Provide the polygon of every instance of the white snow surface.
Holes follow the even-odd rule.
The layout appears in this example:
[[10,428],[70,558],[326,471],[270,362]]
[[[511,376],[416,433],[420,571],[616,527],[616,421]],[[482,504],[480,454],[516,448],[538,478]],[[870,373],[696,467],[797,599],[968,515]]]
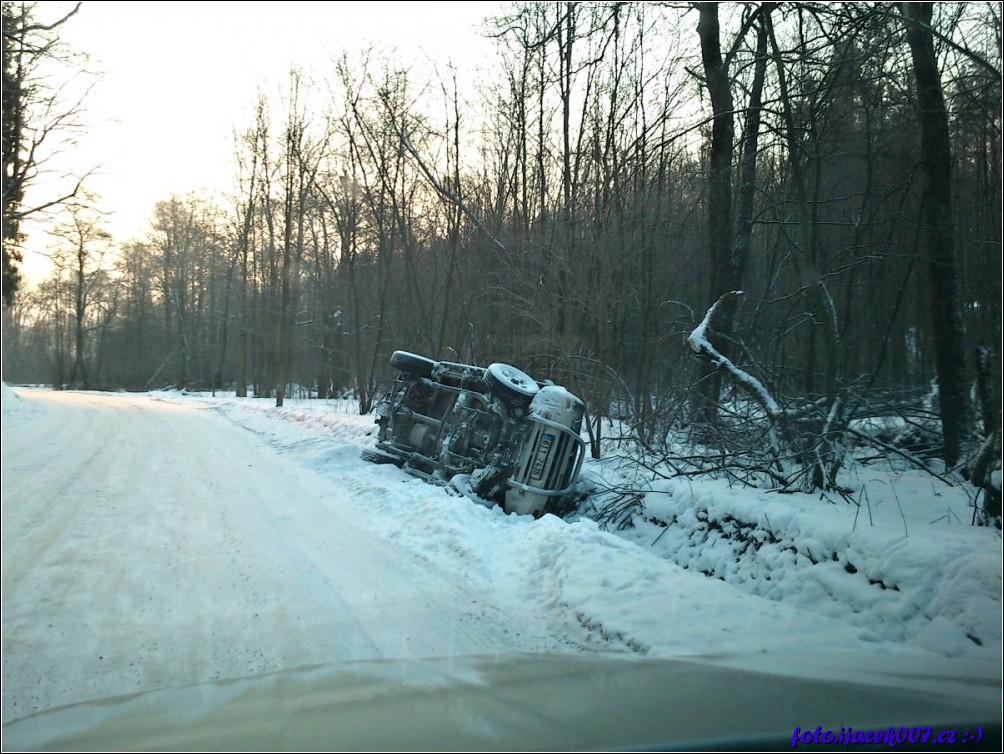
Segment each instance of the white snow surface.
[[110,394],[5,387],[2,410],[2,541],[3,723],[72,703],[329,663],[520,653],[616,653],[657,657],[762,656],[778,671],[814,650],[916,655],[918,663],[957,661],[1001,667],[1001,533],[970,525],[970,492],[919,472],[858,469],[856,503],[741,488],[711,480],[655,479],[616,456],[586,464],[585,482],[628,486],[646,493],[627,528],[608,532],[588,516],[606,501],[600,493],[573,518],[510,516],[416,479],[395,467],[362,461],[359,450],[373,442],[374,423],[347,401],[289,400],[279,409],[271,401],[176,393]]

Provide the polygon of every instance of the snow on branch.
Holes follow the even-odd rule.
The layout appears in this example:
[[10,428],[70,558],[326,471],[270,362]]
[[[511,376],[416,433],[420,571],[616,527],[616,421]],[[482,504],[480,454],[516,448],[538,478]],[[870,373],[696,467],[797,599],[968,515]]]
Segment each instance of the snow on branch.
[[751,394],[764,409],[771,420],[777,420],[781,413],[781,409],[764,384],[754,376],[736,366],[733,362],[722,354],[712,345],[707,336],[708,329],[718,307],[727,297],[744,295],[743,291],[732,291],[721,296],[710,308],[701,322],[687,338],[687,344],[695,353],[711,362],[728,374]]

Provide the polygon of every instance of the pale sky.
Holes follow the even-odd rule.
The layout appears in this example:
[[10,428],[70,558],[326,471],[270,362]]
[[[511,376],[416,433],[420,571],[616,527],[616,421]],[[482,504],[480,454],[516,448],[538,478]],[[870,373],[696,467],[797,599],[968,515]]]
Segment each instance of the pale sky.
[[[259,89],[275,93],[293,66],[322,76],[340,54],[372,47],[414,66],[428,60],[455,63],[473,82],[477,69],[490,64],[494,44],[479,35],[482,20],[501,11],[497,2],[115,2],[85,0],[79,13],[65,25],[61,36],[72,48],[91,57],[89,67],[100,73],[84,103],[88,130],[65,157],[77,173],[100,167],[87,185],[102,197],[102,207],[115,212],[107,224],[117,242],[141,236],[157,201],[192,192],[228,191],[233,183],[233,133],[251,125],[252,109]],[[73,7],[70,2],[39,2],[38,17],[48,20]],[[30,232],[26,250],[43,250],[51,241],[42,233]],[[26,273],[35,276],[45,265],[30,253],[26,255]]]

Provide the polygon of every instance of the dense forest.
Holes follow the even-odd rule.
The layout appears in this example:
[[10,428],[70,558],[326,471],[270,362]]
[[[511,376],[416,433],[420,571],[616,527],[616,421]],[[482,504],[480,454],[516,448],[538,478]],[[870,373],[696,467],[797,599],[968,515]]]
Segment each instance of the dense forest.
[[513,3],[483,26],[499,47],[500,65],[472,96],[463,70],[424,80],[379,55],[334,60],[323,76],[293,71],[283,91],[259,94],[254,121],[240,125],[230,202],[195,196],[166,197],[153,208],[150,235],[125,242],[107,236],[98,209],[80,198],[66,203],[50,279],[5,295],[17,258],[17,197],[7,191],[31,134],[7,132],[32,106],[23,63],[38,50],[23,4],[4,2],[4,381],[69,388],[214,390],[259,397],[352,397],[366,413],[390,379],[389,356],[397,348],[464,363],[506,362],[565,385],[586,400],[594,453],[612,426],[644,448],[666,452],[685,436],[701,464],[767,475],[780,487],[837,488],[844,448],[863,438],[862,418],[890,420],[891,432],[867,435],[878,450],[913,459],[936,456],[983,479],[1000,455],[1001,335],[1001,6],[997,3],[683,3],[577,2]]

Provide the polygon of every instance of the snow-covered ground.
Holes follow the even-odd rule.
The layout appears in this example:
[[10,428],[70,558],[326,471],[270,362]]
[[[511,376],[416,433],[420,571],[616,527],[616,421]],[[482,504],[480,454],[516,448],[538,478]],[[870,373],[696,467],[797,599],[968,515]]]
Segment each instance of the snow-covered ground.
[[328,663],[526,653],[614,653],[655,657],[761,655],[783,671],[787,656],[823,650],[915,655],[917,663],[954,661],[999,670],[1002,652],[1002,545],[999,531],[971,526],[968,492],[917,472],[859,469],[857,504],[738,488],[708,480],[652,480],[617,458],[587,464],[584,478],[648,491],[626,528],[609,532],[589,517],[588,505],[575,519],[506,515],[420,481],[392,466],[367,464],[358,453],[373,440],[372,418],[356,416],[352,402],[292,400],[279,410],[270,401],[174,393],[110,394],[3,388],[2,443],[3,723],[76,702]]

